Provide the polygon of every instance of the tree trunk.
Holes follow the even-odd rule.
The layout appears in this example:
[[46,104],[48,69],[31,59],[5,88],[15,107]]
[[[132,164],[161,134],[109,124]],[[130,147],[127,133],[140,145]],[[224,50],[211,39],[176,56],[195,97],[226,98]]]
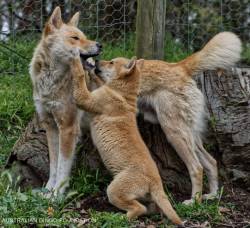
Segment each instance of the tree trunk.
[[[212,144],[216,145],[217,151],[214,155],[220,164],[220,168],[225,172],[230,179],[245,188],[250,190],[250,105],[249,101],[250,89],[250,69],[237,69],[236,71],[224,73],[220,76],[215,71],[209,71],[198,77],[198,82],[207,100],[209,113],[211,117],[210,122],[212,127],[207,135],[214,135],[214,140],[208,142],[208,146]],[[13,173],[21,175],[21,185],[26,187],[30,185],[36,187],[40,186],[47,181],[49,170],[48,151],[45,133],[39,124],[36,115],[28,126],[23,134],[15,145],[7,163],[7,167],[11,169]],[[139,116],[138,123],[143,138],[150,150],[154,159],[157,164],[164,182],[173,191],[183,193],[190,193],[191,187],[187,170],[184,164],[178,157],[173,149],[168,143],[164,134],[159,125],[153,125],[146,122]],[[103,167],[101,160],[95,148],[92,143],[88,129],[82,129],[83,133],[80,144],[82,145],[78,154],[81,158],[82,163],[77,161],[80,169],[83,164],[93,169]],[[207,139],[212,137],[204,137]],[[102,168],[103,172],[106,169]]]
[[216,75],[216,73],[212,71],[206,72],[200,79],[200,83],[202,91],[205,96],[207,101],[207,105],[210,115],[211,124],[214,130],[215,136],[219,147],[220,159],[230,179],[242,187],[250,190],[250,68],[235,68],[232,72],[222,73],[222,75]]
[[153,0],[138,0],[137,6],[136,31],[136,55],[138,58],[153,59],[164,59],[164,46],[165,26],[166,4],[166,0],[157,1]]

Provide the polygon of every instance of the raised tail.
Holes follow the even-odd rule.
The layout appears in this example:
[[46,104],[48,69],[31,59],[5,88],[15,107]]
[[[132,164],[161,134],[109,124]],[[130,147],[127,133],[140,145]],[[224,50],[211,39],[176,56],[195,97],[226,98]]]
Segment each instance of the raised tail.
[[195,74],[206,70],[227,69],[233,67],[240,59],[242,48],[241,40],[234,33],[228,32],[221,32],[213,37],[204,47],[204,48],[188,57],[180,62],[178,63],[183,65],[188,71],[191,76]]
[[183,223],[179,216],[178,216],[176,212],[169,201],[167,196],[164,191],[162,185],[153,185],[151,189],[151,195],[152,199],[158,206],[163,212],[173,223],[178,225],[182,225]]

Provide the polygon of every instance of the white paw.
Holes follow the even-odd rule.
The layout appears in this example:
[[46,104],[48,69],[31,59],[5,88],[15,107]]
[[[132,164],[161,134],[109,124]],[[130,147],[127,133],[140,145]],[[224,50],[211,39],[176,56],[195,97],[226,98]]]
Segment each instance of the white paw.
[[216,193],[208,193],[210,194],[205,194],[201,197],[205,200],[211,200],[218,199],[218,194]]
[[56,183],[56,179],[54,178],[50,178],[47,183],[45,187],[47,190],[52,191],[53,190]]
[[191,199],[183,201],[183,204],[188,205],[190,205],[194,203],[196,201],[194,199]]
[[53,191],[49,191],[47,192],[43,192],[41,193],[42,197],[43,197],[47,199],[49,199],[53,198],[54,194],[53,195]]
[[49,199],[52,197],[53,197],[53,190],[49,191],[49,190],[45,188],[40,188],[42,189],[33,189],[32,192],[34,194],[36,194],[44,198]]
[[61,194],[57,191],[55,190],[51,190],[53,191],[46,191],[40,192],[40,194],[43,198],[50,199],[52,201],[57,201],[63,199],[63,194]]
[[69,182],[67,181],[63,181],[61,182],[57,182],[54,187],[54,191],[57,196],[59,194],[62,195],[65,193],[66,189],[69,185]]

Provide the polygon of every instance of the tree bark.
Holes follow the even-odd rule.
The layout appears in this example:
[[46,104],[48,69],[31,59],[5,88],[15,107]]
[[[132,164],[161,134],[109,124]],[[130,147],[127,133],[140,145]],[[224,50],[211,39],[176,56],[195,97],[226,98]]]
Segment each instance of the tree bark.
[[[226,173],[229,179],[246,189],[250,190],[250,98],[250,69],[238,69],[231,72],[223,73],[220,77],[216,71],[207,72],[198,77],[198,84],[206,97],[210,116],[210,130],[205,138],[207,142],[207,149],[212,144],[218,149],[214,154],[220,165],[221,173]],[[14,174],[21,176],[21,186],[30,186],[39,187],[48,180],[49,166],[48,151],[45,133],[35,116],[29,124],[20,138],[15,145],[6,165]],[[166,138],[159,125],[153,125],[146,122],[139,116],[138,119],[138,125],[143,138],[151,152],[152,155],[157,164],[164,182],[168,186],[171,191],[183,193],[190,193],[191,187],[187,170],[184,164],[179,158],[167,141]],[[84,128],[80,144],[78,156],[81,162],[77,162],[80,169],[84,164],[92,169],[100,168],[105,174],[106,172],[98,153],[92,143],[88,128]]]
[[215,72],[211,71],[204,73],[200,80],[201,89],[207,101],[207,105],[210,115],[210,122],[213,128],[216,139],[218,144],[221,162],[225,168],[225,170],[231,180],[244,188],[250,190],[250,68],[236,68],[231,72],[223,73],[219,75]]

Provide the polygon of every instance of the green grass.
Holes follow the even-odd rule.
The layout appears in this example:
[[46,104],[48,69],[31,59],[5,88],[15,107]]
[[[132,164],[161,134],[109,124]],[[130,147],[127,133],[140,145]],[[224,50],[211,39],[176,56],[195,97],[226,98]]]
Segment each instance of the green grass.
[[[17,218],[22,219],[19,223],[32,223],[31,221],[35,219],[41,223],[46,220],[49,224],[54,225],[61,225],[70,224],[69,218],[75,218],[79,217],[79,213],[69,210],[65,212],[65,205],[68,205],[75,200],[75,195],[71,192],[63,199],[54,200],[45,198],[41,195],[41,191],[35,191],[30,189],[22,193],[17,186],[18,181],[14,183],[9,173],[5,171],[1,174],[0,183],[0,224],[4,225],[13,224],[16,222],[11,220],[11,218]],[[7,219],[10,218],[10,220]]]
[[0,79],[0,141],[0,168],[5,161],[7,156],[18,137],[19,137],[22,130],[30,119],[33,114],[34,110],[32,96],[32,91],[30,79],[27,75],[20,75],[16,76],[1,76]]
[[0,75],[2,72],[6,72],[18,76],[20,72],[21,73],[28,73],[28,65],[33,53],[34,47],[36,46],[37,42],[37,37],[31,37],[34,38],[28,37],[23,36],[18,38],[18,37],[13,41],[11,40],[7,42],[0,41]]
[[[113,45],[108,43],[104,43],[103,46],[103,52],[100,58],[103,59],[110,60],[114,58],[123,56],[124,57],[130,58],[134,56],[134,41],[135,39],[133,35],[131,34],[126,41],[125,46],[124,45],[123,43],[117,43],[119,44],[115,46]],[[125,47],[125,49],[123,48]]]
[[90,228],[102,227],[103,228],[124,228],[133,226],[136,222],[129,222],[127,219],[125,214],[119,213],[102,212],[98,212],[93,210],[90,210],[91,223],[89,225]]
[[[20,191],[17,184],[18,180],[15,183],[8,172],[3,172],[0,177],[0,225],[11,225],[15,228],[15,220],[11,220],[11,218],[18,218],[20,223],[23,225],[31,224],[33,220],[40,225],[56,225],[60,226],[72,224],[72,227],[76,227],[80,222],[86,222],[86,227],[95,228],[95,227],[112,228],[118,228],[133,227],[141,222],[145,224],[158,224],[158,227],[174,227],[166,217],[162,217],[160,214],[156,214],[149,216],[140,218],[140,220],[128,221],[125,214],[121,212],[99,212],[92,209],[88,210],[88,219],[84,219],[80,212],[73,208],[77,208],[78,201],[85,193],[92,194],[98,189],[94,187],[92,193],[88,190],[85,192],[70,192],[62,199],[47,199],[41,196],[41,190],[34,191],[30,189],[24,192]],[[219,211],[220,200],[206,201],[201,204],[196,203],[189,206],[174,202],[172,197],[170,197],[173,204],[181,218],[189,222],[200,222],[209,221],[211,225],[223,220],[223,217]],[[89,186],[93,186],[90,182],[86,182],[82,179],[78,179],[83,187]],[[95,174],[89,179],[96,178]],[[84,173],[87,175],[91,175],[90,173]]]
[[84,195],[93,194],[94,194],[100,191],[102,186],[106,186],[110,181],[110,176],[102,176],[97,168],[97,170],[91,170],[87,169],[83,164],[83,169],[75,169],[73,172],[72,177],[70,183],[71,189],[75,191]]

